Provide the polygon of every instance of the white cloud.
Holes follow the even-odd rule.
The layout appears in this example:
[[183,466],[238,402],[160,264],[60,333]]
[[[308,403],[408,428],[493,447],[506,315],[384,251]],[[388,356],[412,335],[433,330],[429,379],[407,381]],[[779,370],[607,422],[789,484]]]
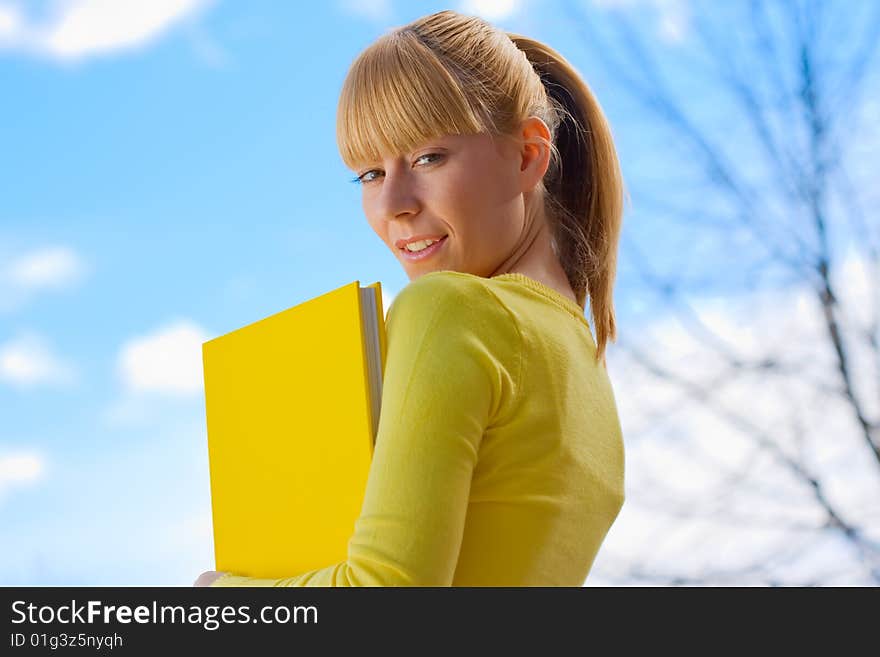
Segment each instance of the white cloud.
[[179,396],[188,396],[200,393],[203,388],[202,343],[209,339],[205,330],[190,320],[178,320],[148,335],[132,338],[121,347],[117,362],[118,371],[127,390],[131,392],[156,392]]
[[521,0],[464,0],[460,5],[458,11],[463,14],[479,16],[488,21],[498,21],[507,19],[519,12],[521,8],[522,4]]
[[69,385],[75,381],[74,368],[53,354],[45,339],[33,333],[25,333],[0,346],[0,380],[21,387],[31,387],[42,384],[51,385]]
[[[826,519],[813,498],[813,490],[757,443],[755,439],[669,381],[651,374],[611,343],[607,360],[626,442],[626,501],[599,554],[588,584],[618,583],[634,562],[651,571],[693,575],[730,570],[761,560],[764,553],[792,550],[790,555],[766,567],[779,581],[802,582],[818,576],[830,584],[853,585],[869,583],[846,541],[839,541],[831,530],[824,540],[820,528]],[[750,296],[695,300],[691,304],[703,323],[747,362],[773,356],[793,371],[783,376],[763,371],[733,373],[713,348],[706,346],[674,319],[648,320],[630,329],[621,326],[621,336],[634,340],[656,364],[690,382],[712,400],[712,408],[723,408],[744,419],[820,478],[826,497],[843,511],[845,517],[880,541],[880,513],[873,501],[880,497],[877,467],[842,396],[815,389],[815,384],[838,385],[833,352],[814,293],[805,289],[751,292]],[[864,259],[852,250],[843,257],[831,274],[844,307],[866,312],[852,314],[844,328],[855,386],[870,418],[880,418],[880,385],[864,335],[872,293]],[[716,580],[720,584],[758,584],[763,581],[757,573],[734,581]],[[805,529],[787,528],[792,523]]]
[[0,453],[0,503],[4,500],[8,493],[14,488],[33,484],[44,478],[46,469],[45,459],[42,455],[31,452],[22,451]]
[[143,46],[155,40],[175,25],[190,17],[215,0],[151,0],[147,2],[140,0],[58,0],[52,5],[49,19],[40,25],[22,16],[21,5],[0,5],[0,47],[14,48],[62,59],[70,59]]
[[0,5],[0,44],[5,40],[12,40],[15,34],[20,31],[22,22],[20,14],[15,6],[7,5]]
[[677,43],[681,42],[686,38],[689,27],[689,19],[686,5],[681,2],[664,2],[659,4],[658,32],[662,40],[672,43]]
[[207,332],[191,320],[183,319],[170,322],[148,334],[131,338],[120,347],[116,362],[117,374],[122,384],[121,395],[101,412],[100,421],[105,427],[113,428],[152,425],[160,427],[170,418],[178,414],[191,412],[193,400],[198,399],[203,391],[202,344],[209,339]]
[[59,245],[40,248],[10,259],[8,263],[0,268],[0,311],[9,311],[18,307],[34,295],[44,290],[62,289],[74,287],[84,279],[87,268],[82,258],[70,247]]
[[391,0],[376,0],[372,2],[363,2],[359,0],[339,0],[339,7],[344,13],[362,18],[379,23],[385,23],[391,20],[393,16],[393,9]]
[[641,12],[647,7],[653,14],[656,22],[656,32],[660,39],[668,43],[679,43],[687,37],[690,25],[690,10],[688,0],[593,0],[593,4],[600,9],[613,10],[627,10],[632,9]]
[[66,246],[47,246],[16,257],[2,257],[8,261],[0,265],[0,312],[10,312],[18,308],[36,294],[46,290],[60,290],[74,287],[85,278],[87,271],[86,263],[74,250]]
[[11,264],[7,273],[8,278],[13,284],[26,288],[32,289],[62,287],[78,282],[83,272],[83,263],[75,252],[68,247],[60,246],[54,246],[41,249],[31,253],[27,254]]

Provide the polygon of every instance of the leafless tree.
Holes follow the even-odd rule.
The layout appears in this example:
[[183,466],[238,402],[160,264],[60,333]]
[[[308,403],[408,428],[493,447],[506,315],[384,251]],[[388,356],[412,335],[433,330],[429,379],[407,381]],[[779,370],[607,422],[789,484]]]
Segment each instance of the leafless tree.
[[[880,584],[880,228],[877,161],[880,150],[880,81],[874,71],[880,38],[880,3],[795,1],[692,4],[686,30],[674,42],[657,38],[648,3],[604,7],[565,1],[566,17],[578,34],[581,50],[571,57],[602,100],[621,90],[636,111],[642,131],[618,137],[633,210],[625,217],[617,303],[631,318],[633,301],[654,295],[650,318],[664,328],[647,332],[647,322],[621,322],[618,346],[609,353],[609,365],[621,408],[628,449],[627,504],[639,510],[617,541],[614,527],[596,568],[608,583],[751,585]],[[628,166],[626,143],[639,139],[654,156]]]

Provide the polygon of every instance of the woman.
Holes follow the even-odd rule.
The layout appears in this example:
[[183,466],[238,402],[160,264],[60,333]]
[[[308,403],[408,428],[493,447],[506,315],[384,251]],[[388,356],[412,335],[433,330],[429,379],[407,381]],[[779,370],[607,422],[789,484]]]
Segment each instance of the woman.
[[[359,55],[345,80],[339,105],[338,141],[345,164],[358,173],[364,211],[372,228],[403,265],[411,282],[396,296],[387,316],[388,346],[380,421],[363,504],[344,562],[279,579],[259,579],[208,570],[195,582],[200,586],[479,586],[582,585],[624,499],[624,448],[613,393],[605,365],[604,348],[616,335],[612,296],[624,189],[610,129],[592,93],[570,64],[545,44],[497,29],[480,19],[444,10],[389,32]],[[597,337],[595,341],[584,313],[587,296]]]

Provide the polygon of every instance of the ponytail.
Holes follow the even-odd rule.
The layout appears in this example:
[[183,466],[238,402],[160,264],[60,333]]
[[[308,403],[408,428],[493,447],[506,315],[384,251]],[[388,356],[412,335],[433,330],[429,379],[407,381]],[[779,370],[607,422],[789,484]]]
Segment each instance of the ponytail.
[[580,305],[584,308],[588,296],[597,340],[597,359],[605,365],[605,348],[608,341],[617,337],[613,298],[618,246],[623,214],[624,185],[610,127],[598,102],[582,77],[560,54],[545,44],[520,35],[508,33],[509,37],[526,56],[543,83],[550,108],[547,117],[553,139],[551,162],[543,181],[547,217],[551,224],[555,250]]

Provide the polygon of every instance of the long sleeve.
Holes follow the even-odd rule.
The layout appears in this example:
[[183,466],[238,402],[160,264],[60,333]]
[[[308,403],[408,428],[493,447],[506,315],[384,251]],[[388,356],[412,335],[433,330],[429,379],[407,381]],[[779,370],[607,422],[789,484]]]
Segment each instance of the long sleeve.
[[476,280],[434,271],[411,282],[397,296],[387,315],[388,345],[380,420],[361,511],[348,544],[347,561],[281,579],[264,579],[225,574],[210,586],[443,586],[452,584],[464,530],[472,476],[486,428],[509,408],[516,393],[521,359],[521,339],[513,318],[492,293]]

